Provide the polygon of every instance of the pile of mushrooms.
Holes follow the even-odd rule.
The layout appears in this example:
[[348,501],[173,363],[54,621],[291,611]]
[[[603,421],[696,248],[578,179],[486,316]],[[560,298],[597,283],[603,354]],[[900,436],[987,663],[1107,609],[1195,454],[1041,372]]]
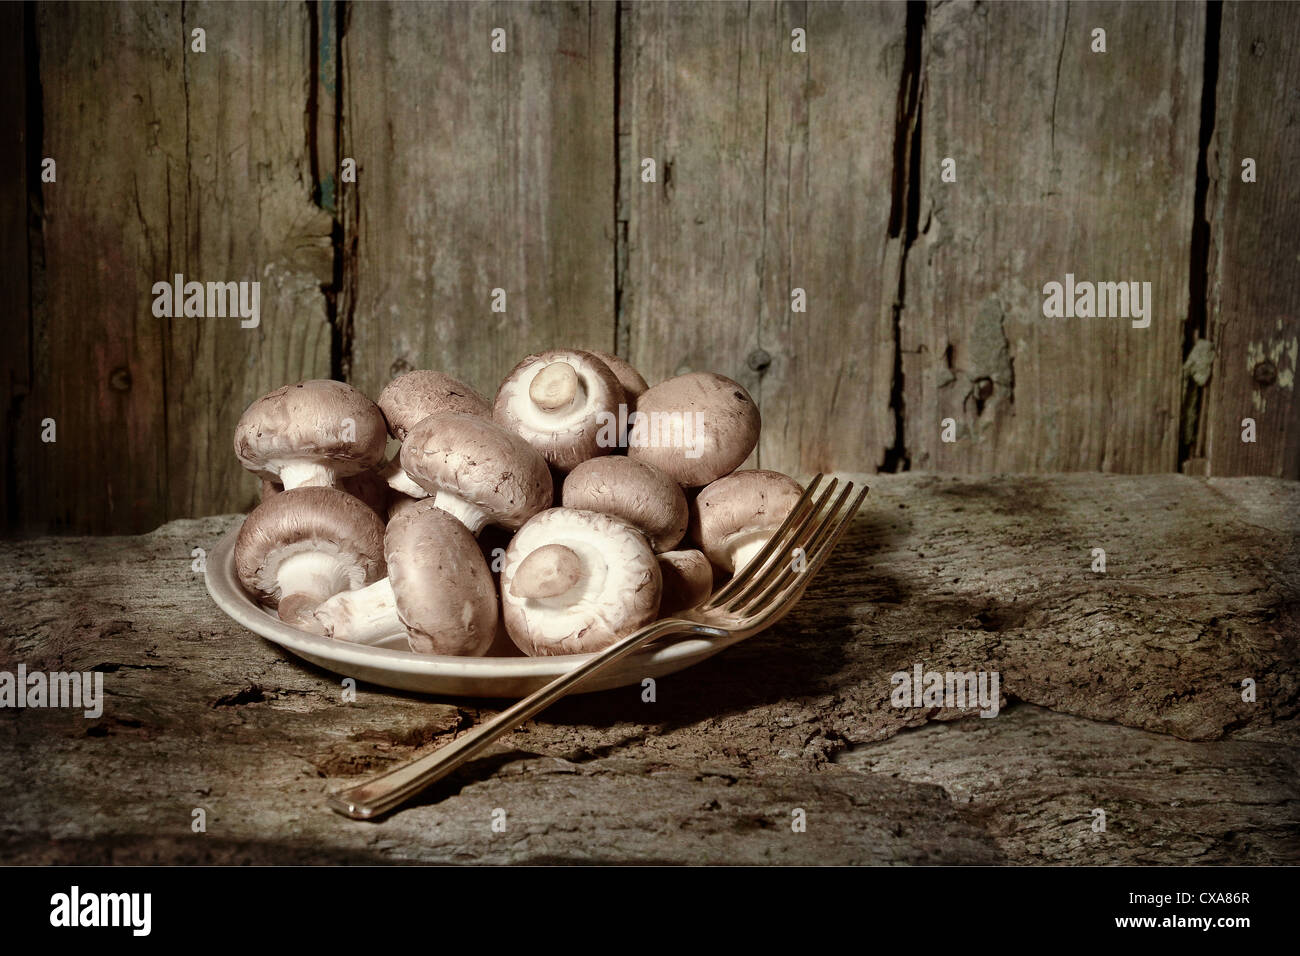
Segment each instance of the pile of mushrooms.
[[402,633],[415,653],[464,656],[554,655],[596,652],[658,618],[682,613],[704,602],[718,581],[751,561],[803,493],[796,481],[770,470],[737,470],[757,446],[761,415],[745,388],[720,374],[688,372],[650,387],[636,369],[617,356],[591,350],[555,349],[527,356],[510,372],[491,401],[446,373],[421,369],[397,375],[374,401],[346,383],[316,379],[285,386],[252,402],[238,422],[233,444],[240,464],[262,479],[262,499],[237,534],[234,557],[238,577],[249,596],[292,626],[333,639],[375,644]]

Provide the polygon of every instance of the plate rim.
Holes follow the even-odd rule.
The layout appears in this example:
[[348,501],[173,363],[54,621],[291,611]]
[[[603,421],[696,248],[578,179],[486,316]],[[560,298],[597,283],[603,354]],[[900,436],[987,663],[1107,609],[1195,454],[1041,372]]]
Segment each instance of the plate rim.
[[[238,625],[283,648],[312,661],[327,660],[335,664],[403,674],[487,682],[558,677],[595,656],[591,653],[532,657],[466,657],[426,654],[336,640],[303,631],[276,619],[247,595],[234,572],[234,543],[243,524],[242,519],[225,534],[205,559],[205,587],[216,606]],[[682,663],[682,668],[702,661],[744,638],[736,636],[725,638],[689,637],[634,652],[626,660],[627,665],[636,662],[642,668]],[[237,597],[228,602],[221,589]]]

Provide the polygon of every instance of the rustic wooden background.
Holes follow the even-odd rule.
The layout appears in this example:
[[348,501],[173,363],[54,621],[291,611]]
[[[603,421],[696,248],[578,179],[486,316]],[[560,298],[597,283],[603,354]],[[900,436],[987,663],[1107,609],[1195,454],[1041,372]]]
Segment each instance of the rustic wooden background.
[[[932,470],[964,473],[1092,471],[1300,477],[1300,410],[1295,382],[1300,322],[1299,191],[1291,167],[1300,145],[1300,6],[1292,4],[988,3],[317,3],[47,4],[0,6],[0,66],[11,105],[0,138],[6,175],[0,183],[4,481],[1,510],[8,533],[145,531],[173,518],[241,510],[257,493],[229,450],[233,425],[249,400],[286,381],[341,377],[374,395],[396,371],[423,366],[454,371],[487,393],[524,352],[563,343],[618,350],[654,380],[687,369],[714,369],[742,381],[761,404],[765,425],[758,463],[790,472]],[[1041,287],[1069,272],[1082,279],[1152,281],[1154,320],[1146,330],[1119,319],[1044,320]],[[154,319],[151,286],[180,272],[190,280],[262,282],[261,327],[241,330],[237,319]],[[356,159],[358,182],[340,182],[342,159]],[[790,311],[793,287],[807,290],[807,313]],[[490,32],[505,28],[508,52],[491,53]],[[790,51],[793,29],[807,30],[807,54]],[[1090,52],[1094,28],[1106,29],[1107,53]],[[1257,420],[1257,442],[1240,441],[1244,417]],[[641,158],[656,159],[657,181],[641,181]],[[1258,182],[1242,183],[1243,158],[1256,159]],[[43,158],[56,159],[57,182],[40,181]],[[491,311],[492,289],[507,290],[507,312]],[[945,157],[956,160],[957,183],[940,179]],[[194,28],[206,31],[206,53],[189,49]],[[941,441],[945,418],[956,420],[958,441]],[[47,418],[57,422],[57,442],[40,441]]]

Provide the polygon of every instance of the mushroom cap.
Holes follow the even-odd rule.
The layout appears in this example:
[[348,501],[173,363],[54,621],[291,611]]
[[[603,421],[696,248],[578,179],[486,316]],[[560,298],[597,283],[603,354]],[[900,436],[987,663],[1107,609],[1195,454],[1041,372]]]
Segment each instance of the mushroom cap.
[[696,607],[711,595],[713,586],[713,571],[709,560],[700,550],[686,549],[663,552],[657,555],[663,581],[660,611],[661,616]]
[[399,375],[386,385],[380,394],[377,403],[387,423],[388,430],[395,439],[404,440],[409,430],[430,414],[447,412],[492,417],[492,405],[473,388],[442,372],[430,370],[410,370]]
[[362,393],[346,383],[329,380],[310,380],[279,388],[256,400],[245,410],[236,427],[234,445],[236,456],[245,468],[264,479],[277,480],[283,464],[298,462],[323,463],[340,477],[356,474],[377,465],[385,455],[387,437],[387,427],[380,409]]
[[579,464],[565,478],[562,489],[562,505],[566,508],[595,511],[619,517],[646,533],[655,552],[669,551],[680,543],[686,531],[689,516],[686,498],[680,486],[671,478],[649,465],[624,456],[603,456]]
[[767,470],[745,470],[736,472],[711,483],[700,491],[691,507],[690,537],[714,564],[732,571],[731,549],[745,540],[761,535],[769,535],[777,529],[801,497],[803,490],[796,481],[778,472]]
[[588,351],[606,364],[615,375],[624,391],[626,399],[629,405],[634,405],[641,394],[647,390],[649,386],[639,371],[625,359],[611,353],[593,349]]
[[[374,469],[369,469],[339,480],[338,488],[358,498],[373,509],[383,519],[387,517],[390,508],[389,499],[390,489]],[[283,484],[263,478],[261,482],[261,502],[284,492]]]
[[497,635],[499,615],[495,584],[476,539],[458,519],[436,507],[432,499],[424,499],[403,510],[389,522],[384,542],[385,559],[399,617],[406,629],[410,649],[416,653],[467,656],[484,656]]
[[653,465],[685,487],[701,487],[730,473],[743,463],[757,444],[761,422],[759,410],[743,386],[724,376],[713,373],[688,373],[667,380],[647,390],[638,399],[635,420],[629,432],[628,457]]
[[490,419],[473,415],[445,413],[427,416],[409,431],[401,449],[401,466],[413,480],[432,495],[442,491],[469,502],[487,513],[491,522],[513,530],[553,502],[553,480],[543,457],[522,438]]
[[384,524],[373,510],[356,497],[335,488],[310,486],[283,491],[263,501],[245,519],[236,539],[234,558],[236,573],[245,590],[256,599],[273,607],[278,606],[281,596],[276,578],[279,566],[288,556],[308,551],[322,551],[337,555],[347,565],[350,589],[357,589],[386,575],[384,556]]
[[[617,423],[620,406],[627,400],[617,377],[607,364],[589,352],[578,350],[549,350],[528,356],[519,362],[504,380],[496,395],[493,414],[496,421],[521,436],[542,454],[548,463],[561,472],[567,472],[581,462],[617,450],[619,437],[607,423],[611,414]],[[537,406],[529,394],[534,379],[544,368],[561,362],[572,367],[581,386],[579,397],[570,405],[547,413]]]
[[[542,656],[596,652],[657,618],[662,582],[660,567],[643,534],[619,518],[591,511],[555,508],[537,514],[518,531],[507,548],[500,584],[503,619],[512,640],[526,655]],[[562,594],[542,599],[516,596],[511,588],[516,574],[529,554],[548,545],[562,545],[582,558],[583,573],[576,586]]]

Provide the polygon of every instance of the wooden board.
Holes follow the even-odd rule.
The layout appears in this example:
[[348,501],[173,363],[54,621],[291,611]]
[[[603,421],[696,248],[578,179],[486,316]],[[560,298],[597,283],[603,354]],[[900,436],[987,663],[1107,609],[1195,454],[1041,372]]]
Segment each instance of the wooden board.
[[[235,422],[249,401],[284,382],[329,375],[330,334],[321,286],[332,280],[331,218],[312,204],[305,121],[310,64],[306,7],[280,4],[43,5],[39,8],[40,72],[44,112],[44,154],[57,160],[58,182],[43,185],[44,293],[34,306],[32,420],[55,419],[57,443],[35,443],[22,464],[30,492],[20,506],[26,527],[97,532],[149,529],[170,516],[245,508],[254,498],[258,484],[239,467],[229,445]],[[245,330],[237,318],[155,318],[152,287],[179,274],[198,282],[260,281],[260,326]],[[190,51],[192,29],[206,30],[206,53]]]
[[0,85],[7,91],[9,118],[0,128],[0,167],[10,172],[0,180],[0,299],[6,306],[0,313],[0,337],[5,345],[0,351],[0,392],[5,406],[0,418],[0,448],[4,448],[0,484],[0,528],[16,528],[22,521],[21,506],[27,497],[30,472],[26,465],[38,440],[29,402],[32,386],[30,262],[28,229],[29,209],[29,155],[28,72],[36,65],[29,62],[25,42],[34,10],[17,4],[0,5]]
[[[0,708],[0,824],[2,862],[555,862],[796,863],[1001,862],[1239,864],[1298,863],[1300,586],[1300,483],[1269,479],[1081,475],[984,479],[872,475],[869,503],[797,607],[779,624],[699,666],[659,680],[651,703],[640,686],[561,700],[413,805],[376,825],[344,821],[324,808],[322,796],[449,740],[493,711],[491,702],[437,700],[360,685],[355,703],[344,700],[341,678],[297,661],[223,617],[191,566],[193,547],[212,547],[236,516],[176,521],[146,536],[0,542],[0,671],[95,670],[103,675],[104,713],[92,719],[75,710]],[[954,707],[892,707],[893,673],[924,669],[998,671],[1003,710],[987,719]],[[807,810],[807,833],[791,832],[791,808]],[[1091,571],[1093,546],[1108,550],[1106,574]],[[1104,839],[1090,829],[1095,807],[1109,814]],[[206,810],[206,833],[191,832],[194,808]],[[506,809],[506,833],[492,832],[494,809]],[[1255,679],[1257,699],[1242,701],[1241,681]]]
[[[1219,64],[1210,212],[1212,236],[1209,308],[1210,337],[1216,351],[1209,391],[1207,454],[1212,475],[1258,474],[1300,478],[1300,390],[1295,379],[1300,360],[1300,274],[1294,237],[1300,214],[1300,188],[1294,180],[1293,166],[1300,147],[1300,7],[1285,3],[1224,4]],[[1256,183],[1242,182],[1242,161],[1248,157],[1256,161]],[[1243,420],[1255,419],[1257,441],[1242,442]]]
[[151,284],[168,276],[180,258],[186,161],[181,7],[167,4],[49,5],[36,8],[45,139],[41,153],[57,161],[57,183],[42,183],[45,290],[33,313],[33,417],[55,419],[57,442],[35,444],[24,466],[31,471],[31,496],[22,509],[50,529],[100,532],[150,529],[166,519],[169,485],[167,443],[165,326],[151,314]]
[[[1177,470],[1183,352],[1205,37],[1205,7],[1191,4],[946,4],[931,6],[925,32],[921,125],[919,234],[907,254],[906,300],[901,322],[906,447],[913,469],[960,472],[1053,471],[1163,472]],[[1089,282],[1150,281],[1152,298],[1149,328],[1135,328],[1127,318],[1044,318],[1044,284],[1064,281],[1067,273]],[[1106,29],[1107,53],[1091,53],[1092,30]],[[943,159],[955,159],[957,182],[942,182]],[[943,442],[942,421],[952,418],[958,441]]]
[[260,325],[245,329],[238,318],[173,319],[167,322],[167,466],[170,474],[169,515],[192,515],[245,507],[257,499],[259,482],[239,465],[231,446],[236,422],[250,402],[283,384],[331,375],[331,329],[323,288],[333,281],[332,217],[314,204],[308,109],[312,61],[308,9],[305,4],[199,2],[184,5],[184,35],[199,26],[207,31],[207,53],[185,55],[183,88],[188,110],[185,126],[189,176],[178,196],[180,217],[174,227],[188,277],[203,281],[261,281]]
[[[884,264],[890,210],[894,120],[902,62],[905,11],[901,4],[654,3],[629,5],[623,10],[620,82],[620,204],[626,223],[626,266],[620,278],[619,342],[652,382],[688,370],[718,371],[743,383],[761,406],[765,427],[754,463],[788,472],[876,468],[895,431],[889,400],[893,359],[890,309],[897,278]],[[807,313],[791,312],[791,293],[796,286],[807,292]],[[807,30],[807,54],[791,52],[791,30]],[[657,182],[642,182],[642,158],[655,159]]]
[[[491,396],[508,370],[529,351],[558,346],[612,348],[614,188],[613,84],[614,6],[570,3],[367,3],[349,5],[341,49],[342,155],[357,160],[358,183],[342,183],[346,238],[343,364],[353,383],[373,396],[396,374],[408,368],[435,368],[454,374]],[[506,53],[493,53],[490,44],[494,28],[505,30]],[[492,312],[493,289],[506,292],[506,312]]]

